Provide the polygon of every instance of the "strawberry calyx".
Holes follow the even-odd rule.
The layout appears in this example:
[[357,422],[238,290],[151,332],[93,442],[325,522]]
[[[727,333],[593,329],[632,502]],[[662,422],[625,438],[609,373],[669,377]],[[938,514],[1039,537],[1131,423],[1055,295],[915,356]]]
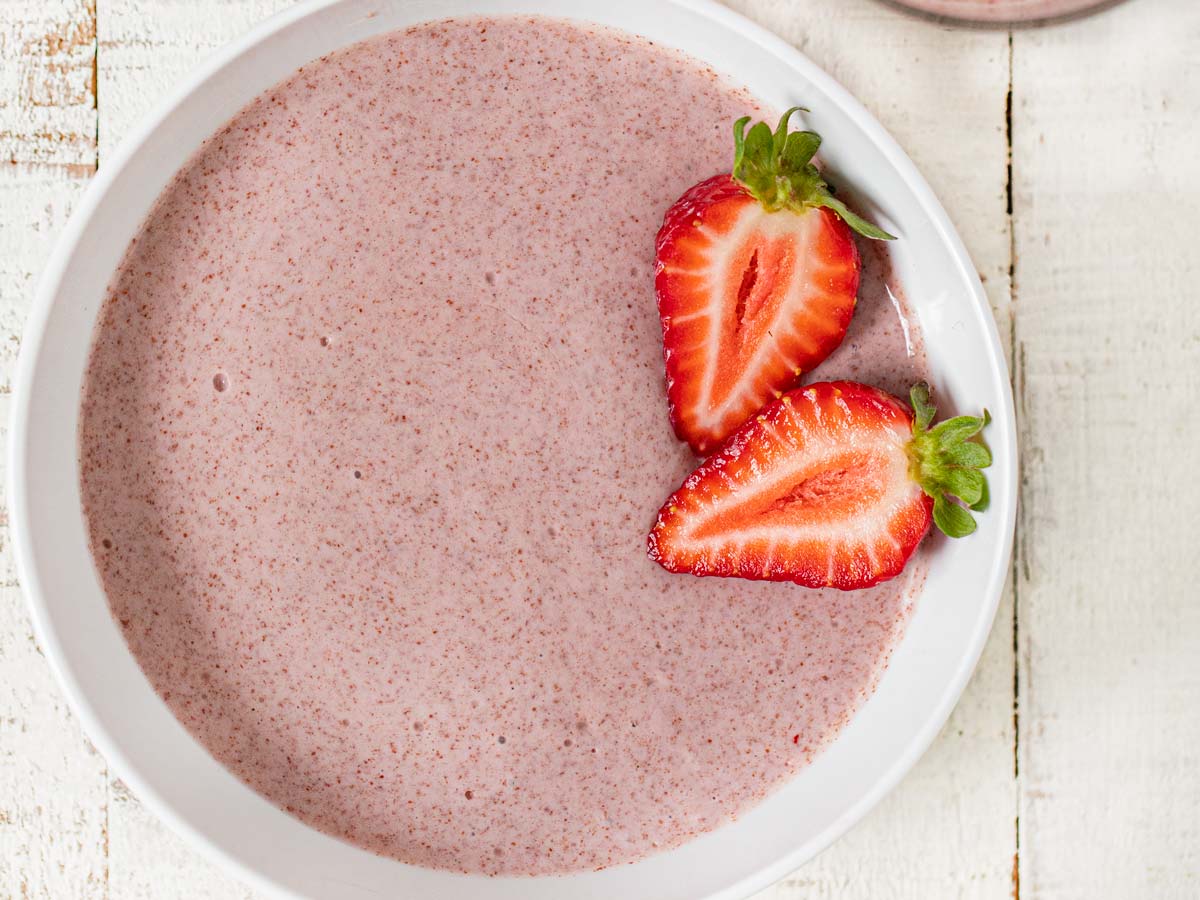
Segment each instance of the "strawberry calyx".
[[821,143],[821,137],[813,131],[788,132],[790,118],[796,111],[808,111],[801,107],[793,107],[783,114],[774,133],[766,122],[759,122],[746,131],[750,116],[737,120],[734,125],[735,153],[731,176],[752,194],[770,213],[785,209],[801,213],[813,208],[827,208],[836,214],[854,231],[865,237],[878,240],[894,240],[894,236],[855,214],[836,198],[812,160]]
[[908,448],[910,475],[933,500],[933,519],[938,528],[949,537],[965,537],[976,530],[976,521],[969,510],[982,511],[987,507],[989,499],[986,477],[981,470],[991,465],[992,456],[986,445],[972,440],[991,420],[986,409],[981,417],[961,416],[948,419],[930,427],[936,414],[936,407],[931,403],[929,386],[922,382],[913,386],[909,395],[914,415],[912,427],[913,438]]

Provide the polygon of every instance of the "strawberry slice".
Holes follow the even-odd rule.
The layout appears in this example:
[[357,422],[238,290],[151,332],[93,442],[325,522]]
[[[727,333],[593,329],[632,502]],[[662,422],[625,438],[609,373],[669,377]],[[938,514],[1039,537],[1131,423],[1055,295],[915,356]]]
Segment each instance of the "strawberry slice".
[[811,160],[822,140],[814,132],[787,132],[793,109],[783,115],[775,131],[761,121],[746,133],[747,117],[735,123],[735,158],[732,175],[717,175],[693,187],[668,210],[657,238],[656,291],[662,327],[670,414],[677,435],[701,455],[706,455],[749,417],[828,356],[841,343],[854,312],[861,261],[850,229],[870,238],[890,240],[891,236],[855,215],[835,198]]
[[786,393],[739,429],[717,453],[697,468],[663,506],[648,539],[649,556],[669,571],[798,583],[809,587],[864,588],[896,576],[905,566],[934,521],[949,536],[960,537],[975,531],[975,518],[954,497],[976,510],[986,507],[986,479],[980,470],[991,464],[990,451],[970,439],[985,427],[989,417],[955,417],[930,428],[935,412],[924,383],[912,388],[912,411],[903,402],[875,388],[849,381],[811,384]]

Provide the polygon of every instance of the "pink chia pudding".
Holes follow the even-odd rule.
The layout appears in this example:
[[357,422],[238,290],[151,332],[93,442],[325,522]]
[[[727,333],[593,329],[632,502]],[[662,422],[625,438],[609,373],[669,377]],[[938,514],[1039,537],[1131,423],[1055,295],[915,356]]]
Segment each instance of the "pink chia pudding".
[[927,13],[970,21],[999,23],[1008,22],[1024,22],[1062,17],[1078,13],[1104,4],[1107,0],[895,0],[902,4]]
[[[207,142],[163,192],[114,277],[97,328],[82,397],[82,486],[91,546],[113,613],[142,669],[173,713],[215,758],[269,800],[319,830],[404,862],[468,872],[529,875],[593,869],[636,860],[721,825],[756,803],[819,753],[869,695],[904,627],[925,567],[920,556],[895,582],[860,592],[813,591],[786,585],[669,575],[646,557],[646,535],[660,504],[696,462],[668,424],[653,277],[654,235],[669,204],[694,182],[730,167],[731,122],[741,114],[774,115],[701,62],[617,31],[538,18],[444,20],[362,42],[313,62],[253,102]],[[919,339],[882,254],[867,246],[859,308],[844,345],[811,378],[853,377],[901,393],[926,372]]]

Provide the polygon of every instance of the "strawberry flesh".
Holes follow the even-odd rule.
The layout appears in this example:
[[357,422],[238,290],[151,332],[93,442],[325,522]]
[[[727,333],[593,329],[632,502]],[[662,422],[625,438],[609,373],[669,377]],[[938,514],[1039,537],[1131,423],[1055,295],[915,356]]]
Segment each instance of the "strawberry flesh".
[[868,587],[898,575],[931,526],[934,500],[912,477],[913,414],[904,403],[878,389],[849,382],[826,382],[797,388],[769,405],[736,432],[721,449],[691,474],[661,509],[648,541],[650,557],[670,571],[796,583],[809,587],[833,587],[846,590]]
[[656,290],[663,333],[668,400],[674,431],[700,455],[706,455],[758,410],[826,358],[841,343],[854,311],[860,271],[860,258],[849,227],[830,209],[818,207],[769,211],[744,186],[728,175],[718,175],[694,187],[669,210],[658,236]]

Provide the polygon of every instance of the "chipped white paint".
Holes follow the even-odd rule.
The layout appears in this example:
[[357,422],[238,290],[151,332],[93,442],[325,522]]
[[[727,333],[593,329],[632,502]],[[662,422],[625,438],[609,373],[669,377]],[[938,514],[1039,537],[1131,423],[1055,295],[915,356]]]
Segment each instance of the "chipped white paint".
[[94,98],[95,24],[94,3],[89,0],[0,0],[0,129],[0,161],[15,165],[38,164],[69,169],[68,174],[76,177],[91,173],[95,160],[96,112]]
[[[1200,613],[1184,567],[1194,540],[1169,526],[1200,519],[1200,491],[1187,485],[1178,456],[1200,444],[1200,426],[1184,412],[1200,398],[1200,316],[1187,275],[1200,261],[1188,228],[1200,212],[1195,122],[1200,116],[1200,10],[1192,0],[1136,0],[1092,20],[1012,36],[1014,216],[1008,216],[1006,100],[1010,79],[1010,37],[1006,32],[946,29],[896,13],[872,0],[731,0],[730,4],[795,43],[863,100],[908,150],[943,200],[981,271],[1002,331],[1017,342],[1026,479],[1019,554],[1020,774],[1015,776],[1013,607],[1007,598],[976,676],[942,736],[901,787],[845,839],[759,900],[1011,897],[1020,813],[1020,893],[1032,898],[1184,898],[1200,893],[1200,722],[1193,711],[1200,680]],[[0,413],[6,414],[9,376],[35,275],[92,169],[173,82],[202,56],[287,3],[283,0],[96,0],[0,0]],[[200,858],[145,811],[90,748],[64,705],[31,635],[7,553],[0,551],[0,898],[251,899],[254,895]],[[1018,302],[1011,302],[1009,272],[1015,259]]]
[[274,13],[291,5],[287,0],[98,0],[99,6],[99,130],[101,159],[138,120],[200,60]]
[[1135,0],[1097,17],[1044,32],[1018,32],[1014,46],[1015,95],[1013,117],[1018,382],[1025,449],[1019,580],[1021,848],[1022,900],[1091,900],[1095,898],[1196,898],[1200,893],[1200,594],[1195,573],[1200,497],[1193,464],[1200,440],[1200,306],[1200,249],[1188,223],[1200,220],[1200,5],[1193,0]]

